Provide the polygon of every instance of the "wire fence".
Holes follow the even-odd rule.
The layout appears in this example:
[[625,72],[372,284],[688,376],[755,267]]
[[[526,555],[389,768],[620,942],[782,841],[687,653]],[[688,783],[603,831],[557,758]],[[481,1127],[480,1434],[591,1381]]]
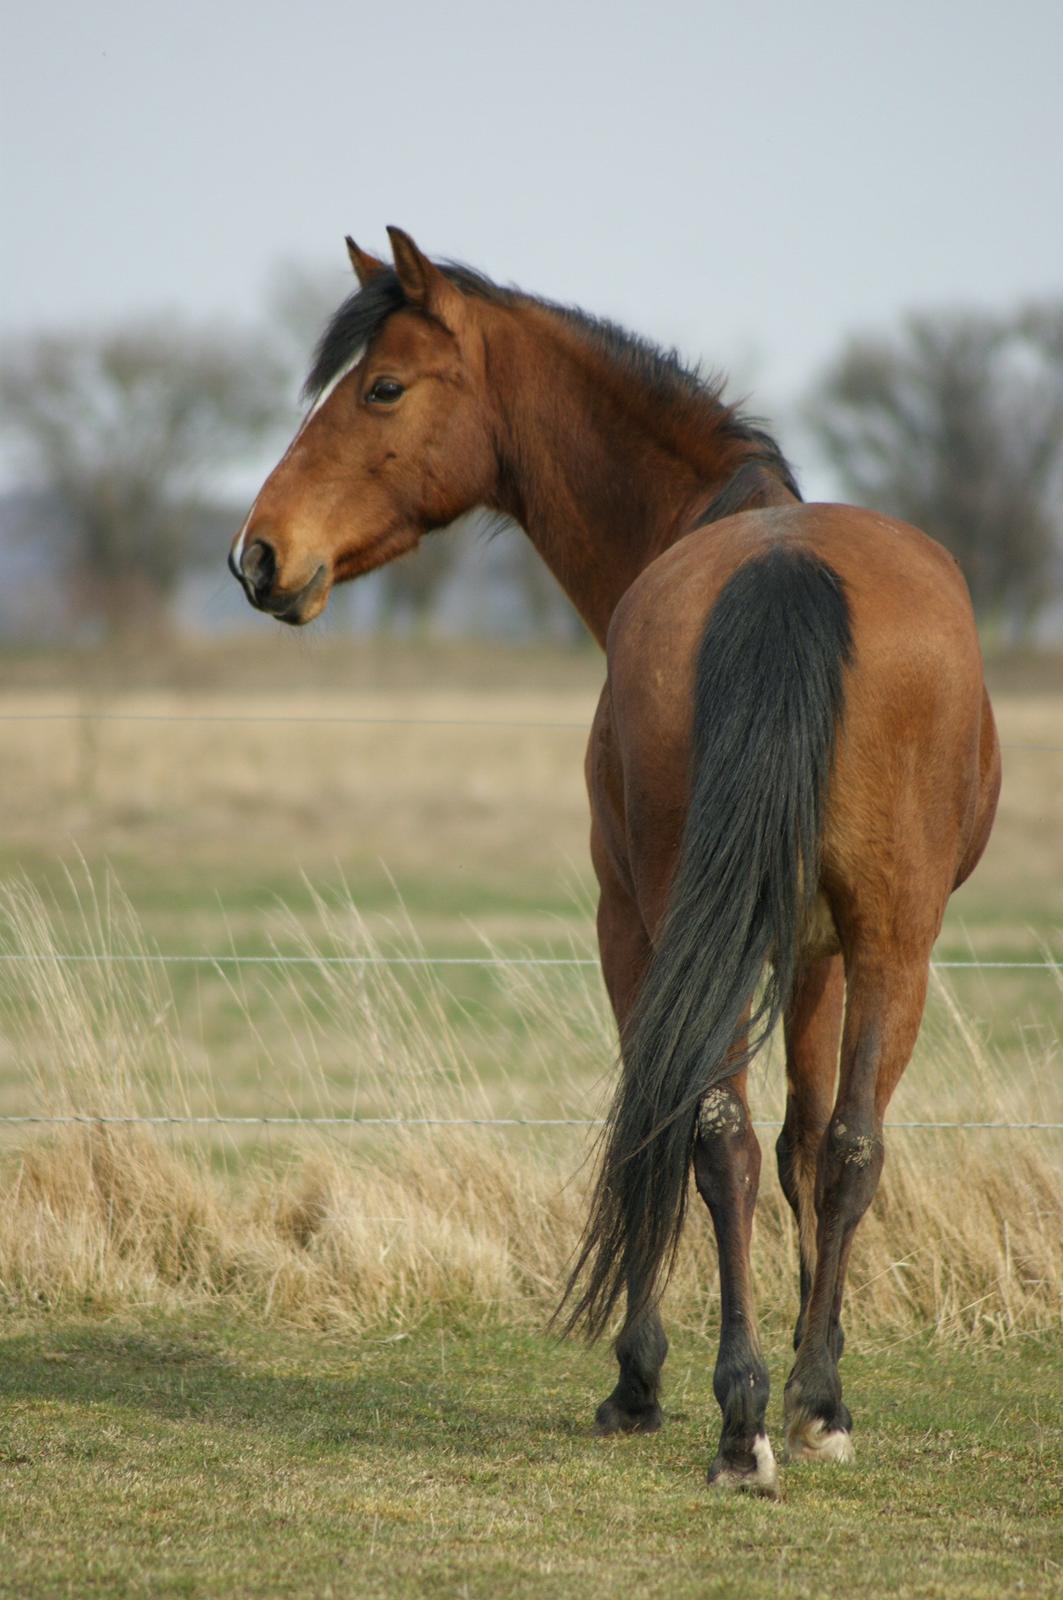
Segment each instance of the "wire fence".
[[[579,957],[396,955],[291,955],[280,953],[180,953],[92,951],[74,952],[0,952],[0,964],[57,964],[243,966],[347,967],[448,968],[599,968],[598,957]],[[934,970],[1014,970],[1051,972],[1063,977],[1063,962],[1050,959],[1034,961],[974,960],[938,960],[929,963]]]
[[[560,720],[546,719],[411,717],[341,714],[156,712],[82,710],[49,712],[0,712],[0,722],[109,722],[191,724],[307,725],[432,727],[453,728],[458,727],[531,730],[539,729],[554,730],[562,729],[589,732],[590,719]],[[1063,745],[1021,741],[1001,743],[1001,749],[1063,753]]]
[[[598,968],[597,957],[442,955],[338,955],[223,952],[117,952],[92,950],[76,952],[0,952],[0,964],[13,965],[38,963],[231,967],[286,966],[313,968]],[[297,1116],[32,1114],[0,1114],[0,1126],[53,1125],[181,1127],[221,1127],[435,1128],[458,1127],[511,1128],[593,1128],[605,1126],[602,1118]],[[588,731],[588,720],[418,717],[261,713],[94,711],[0,712],[0,723],[118,723],[294,725],[569,730]],[[926,1121],[887,1122],[890,1130],[1010,1131],[1063,1131],[1063,1123],[1036,1121]],[[971,970],[1063,972],[1062,962],[1051,959],[1019,961],[969,959],[932,961],[935,970]],[[1063,745],[1009,740],[1001,749],[1063,753]],[[781,1122],[757,1120],[752,1126],[764,1130],[780,1128]]]
[[[0,1125],[52,1125],[194,1127],[213,1126],[264,1127],[448,1127],[593,1128],[606,1126],[604,1118],[323,1116],[228,1115],[224,1114],[188,1115],[0,1114]],[[1021,1121],[893,1121],[884,1123],[885,1130],[1063,1131],[1063,1122]],[[765,1130],[782,1128],[781,1120],[753,1120],[752,1127]]]
[[589,720],[542,720],[414,717],[263,713],[157,713],[123,712],[0,713],[1,722],[119,722],[181,724],[283,724],[424,727],[464,727],[502,729],[561,729],[589,731]]
[[[598,1128],[606,1125],[603,1118],[480,1117],[326,1116],[209,1114],[102,1115],[82,1113],[54,1114],[0,1114],[0,1126],[52,1125],[179,1127],[300,1128]],[[82,952],[0,953],[0,961],[16,964],[55,961],[66,963],[214,965],[221,966],[374,967],[598,968],[596,957],[311,955],[178,953]],[[942,1130],[957,1131],[1063,1131],[1063,1122],[982,1120],[916,1120],[885,1123],[890,1131]],[[1052,960],[1010,962],[1004,961],[959,960],[930,963],[937,970],[1009,970],[1063,972],[1063,965]],[[755,1120],[753,1127],[771,1131],[782,1126],[779,1120]]]

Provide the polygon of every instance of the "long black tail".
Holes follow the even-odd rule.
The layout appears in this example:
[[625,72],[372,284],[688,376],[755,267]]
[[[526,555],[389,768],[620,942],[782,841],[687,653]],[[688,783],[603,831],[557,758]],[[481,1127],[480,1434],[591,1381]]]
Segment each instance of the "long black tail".
[[[821,559],[801,548],[779,546],[739,567],[717,598],[700,649],[695,681],[692,794],[668,914],[625,1038],[621,1079],[604,1136],[602,1164],[582,1249],[558,1313],[567,1332],[582,1324],[593,1339],[603,1331],[621,1294],[627,1290],[629,1320],[658,1298],[672,1266],[684,1218],[699,1101],[750,1058],[782,1015],[793,987],[803,925],[816,891],[825,794],[843,702],[843,670],[852,654],[849,607],[839,577]],[[772,966],[742,1048],[738,1037],[767,960]]]

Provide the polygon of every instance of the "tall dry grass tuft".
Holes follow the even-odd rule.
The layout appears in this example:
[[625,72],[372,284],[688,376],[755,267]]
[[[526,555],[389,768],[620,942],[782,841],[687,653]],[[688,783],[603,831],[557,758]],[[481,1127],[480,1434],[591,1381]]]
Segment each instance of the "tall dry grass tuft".
[[[231,1140],[222,1160],[207,1134],[98,1125],[24,1131],[0,1156],[0,1295],[9,1309],[189,1307],[221,1302],[239,1314],[299,1326],[357,1330],[407,1326],[427,1317],[542,1322],[551,1308],[583,1219],[589,1182],[586,1132],[475,1128],[367,1129],[330,1135],[305,1128],[264,1154]],[[883,1189],[859,1236],[850,1277],[848,1324],[858,1336],[895,1339],[926,1328],[945,1338],[992,1338],[1058,1327],[1063,1296],[1060,1135],[1031,1132],[897,1132],[890,1136]],[[202,1104],[202,1067],[184,1054],[164,969],[146,963],[65,965],[56,960],[55,917],[34,890],[16,883],[0,893],[0,940],[19,961],[6,970],[2,1022],[5,1046],[27,1065],[23,1108],[60,1114],[135,1115]],[[336,1032],[346,1040],[351,1113],[451,1118],[498,1115],[520,1101],[521,1086],[478,1082],[460,1043],[445,985],[428,968],[417,975],[320,967],[314,1004],[295,985],[278,990],[287,1032],[248,1016],[285,1056],[296,1051],[307,1071]],[[1048,1102],[1048,1060],[1030,1059],[1028,1076],[1011,1078],[954,1006],[894,1109],[902,1118],[1059,1119],[1059,1106]],[[527,969],[503,980],[535,1048],[523,1055],[549,1077],[554,1115],[587,1115],[586,1101],[566,1092],[563,1064],[571,1053],[601,1050],[603,1100],[611,1042],[600,993],[591,980],[576,1002],[559,1006]],[[766,1163],[755,1250],[759,1298],[766,1321],[780,1328],[793,1317],[797,1261],[792,1223]],[[669,1297],[669,1319],[702,1329],[716,1319],[715,1275],[708,1226],[696,1206]],[[115,890],[83,904],[84,944],[115,953],[145,954],[132,913]],[[354,911],[323,908],[319,950],[371,952]],[[758,1114],[779,1112],[778,1062],[758,1069]],[[321,1103],[334,1108],[335,1084],[321,1085]]]

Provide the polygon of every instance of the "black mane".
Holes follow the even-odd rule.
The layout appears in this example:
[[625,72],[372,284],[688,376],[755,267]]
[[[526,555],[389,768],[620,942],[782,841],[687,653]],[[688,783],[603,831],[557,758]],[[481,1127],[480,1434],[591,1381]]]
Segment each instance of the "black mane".
[[[726,413],[715,425],[732,440],[754,446],[699,521],[707,523],[740,510],[755,495],[765,470],[801,499],[793,472],[777,442],[760,421],[722,400],[724,380],[687,365],[675,349],[665,349],[607,319],[515,289],[501,287],[476,270],[457,262],[436,263],[449,280],[466,295],[497,305],[539,304],[579,330],[595,346],[664,403],[711,405]],[[319,342],[303,390],[304,399],[312,403],[349,364],[396,310],[408,302],[394,269],[388,266],[374,275],[365,286],[347,298],[330,320]]]

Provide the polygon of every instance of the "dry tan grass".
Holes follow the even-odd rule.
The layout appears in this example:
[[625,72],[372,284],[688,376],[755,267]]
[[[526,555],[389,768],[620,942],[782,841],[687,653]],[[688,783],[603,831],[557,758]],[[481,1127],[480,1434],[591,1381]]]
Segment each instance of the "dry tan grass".
[[[29,1133],[0,1162],[0,1291],[9,1307],[175,1308],[220,1303],[250,1317],[332,1329],[402,1328],[429,1317],[541,1321],[553,1303],[584,1214],[589,1175],[583,1134],[465,1128],[359,1132],[336,1137],[302,1131],[265,1161],[212,1162],[204,1141],[145,1129],[95,1126]],[[1058,1327],[1063,1295],[1060,1135],[1051,1133],[897,1132],[890,1139],[885,1181],[855,1251],[848,1320],[855,1333],[889,1341],[928,1328],[945,1337],[997,1337]],[[184,1060],[164,974],[142,965],[59,965],[48,910],[29,885],[6,889],[2,919],[8,951],[28,958],[16,967],[18,995],[9,987],[4,1033],[17,1052],[22,1031],[49,1041],[51,1069],[33,1085],[35,1101],[56,1113],[135,1114],[164,1105],[174,1112],[198,1098],[197,1066]],[[386,968],[353,985],[322,969],[328,1003],[291,1021],[310,1061],[320,1035],[342,1029],[353,1068],[352,1110],[453,1118],[483,1115],[489,1107],[436,981],[427,972],[415,997]],[[1059,1101],[1006,1074],[955,1011],[950,1031],[935,1041],[937,1069],[917,1108],[909,1098],[896,1115],[1002,1117],[1059,1117]],[[769,1322],[792,1317],[796,1265],[792,1225],[769,1170],[761,1201],[755,1251],[760,1301]],[[715,1321],[715,1278],[706,1222],[696,1206],[670,1296],[670,1317],[698,1327]],[[571,1018],[519,973],[516,994],[547,1069],[574,1047]],[[136,952],[140,936],[128,908],[87,901],[82,908],[97,948]],[[594,990],[583,996],[607,1061],[608,1027]],[[778,1109],[778,1074],[762,1068],[759,1097]],[[587,1113],[567,1102],[559,1081],[555,1114]]]
[[[5,844],[54,849],[72,836],[92,850],[122,853],[149,846],[197,861],[231,861],[234,845],[240,854],[279,852],[309,865],[349,855],[352,847],[410,871],[457,859],[495,870],[517,851],[522,872],[586,855],[587,811],[581,756],[596,697],[586,690],[469,692],[442,689],[414,691],[325,690],[247,701],[228,694],[121,693],[102,700],[46,691],[0,698],[0,712],[46,719],[7,724],[4,734],[20,777],[3,799]],[[61,720],[86,708],[119,719],[94,722]],[[277,722],[240,721],[245,716],[277,717]],[[206,719],[200,722],[166,721],[174,716]]]
[[[100,678],[84,668],[68,682],[24,683],[9,670],[0,714],[35,717],[99,711],[115,717],[206,717],[202,723],[17,721],[3,727],[10,766],[16,775],[3,800],[3,842],[8,849],[62,851],[74,839],[88,854],[140,852],[204,863],[279,856],[309,868],[359,857],[385,861],[394,871],[440,873],[459,865],[489,874],[556,872],[560,864],[586,871],[588,819],[582,772],[583,730],[589,727],[603,668],[595,655],[518,660],[501,651],[435,658],[419,650],[391,650],[384,669],[352,647],[349,651],[231,655],[205,658],[188,682],[155,685],[144,663]],[[1000,897],[1002,938],[1018,942],[1025,930],[1005,927],[1016,898],[1058,927],[1063,925],[1063,695],[1008,682],[994,696],[1001,736],[1008,744],[1000,812],[991,845],[974,881],[953,902],[953,920]],[[247,715],[280,717],[276,724],[215,720]],[[283,662],[301,667],[285,684]]]

